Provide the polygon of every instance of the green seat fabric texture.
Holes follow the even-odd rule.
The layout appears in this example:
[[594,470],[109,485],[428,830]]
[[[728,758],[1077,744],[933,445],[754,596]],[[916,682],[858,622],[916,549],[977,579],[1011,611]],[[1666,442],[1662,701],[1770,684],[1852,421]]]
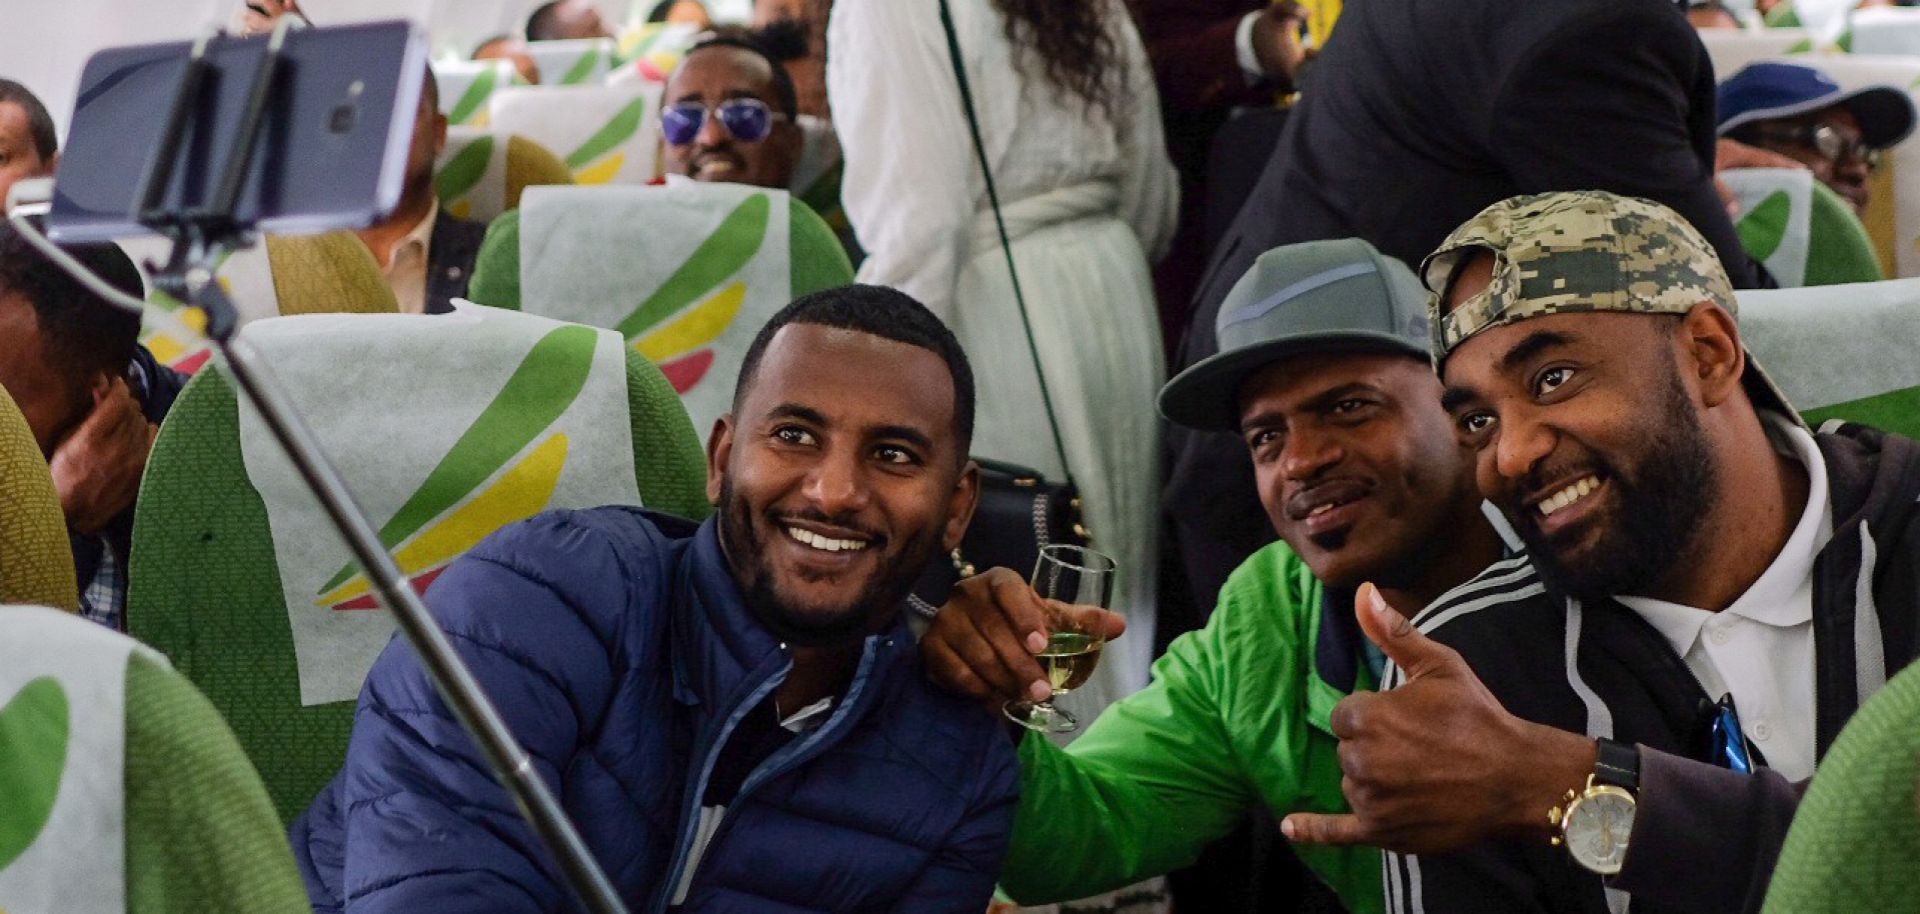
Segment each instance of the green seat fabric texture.
[[0,602],[45,605],[72,611],[77,610],[79,596],[74,559],[69,544],[64,513],[48,465],[23,414],[4,388],[0,388]]
[[[793,198],[789,207],[790,293],[795,298],[820,290],[845,285],[853,281],[853,269],[839,240],[827,223],[801,200]],[[498,217],[490,224],[476,260],[468,297],[475,302],[496,307],[517,309],[521,307],[519,211],[509,211]]]
[[[184,389],[157,438],[136,513],[128,601],[129,633],[165,653],[225,717],[261,774],[278,814],[287,821],[301,813],[340,766],[351,729],[353,701],[302,707],[292,638],[264,503],[248,479],[239,448],[240,424],[236,395],[216,365],[201,372]],[[645,505],[653,509],[695,518],[706,516],[704,450],[670,384],[650,363],[628,349],[627,374],[637,488]]]
[[126,676],[125,837],[128,914],[294,914],[311,908],[287,842],[283,826],[256,771],[216,709],[182,675],[137,653],[129,661]]
[[1872,240],[1850,204],[1825,185],[1817,181],[1812,186],[1812,207],[1810,215],[1811,249],[1806,267],[1805,286],[1816,286],[1881,281],[1884,277]]
[[1774,872],[1763,909],[1766,914],[1818,914],[1846,912],[1920,911],[1920,664],[1901,672],[1855,714],[1823,759],[1797,811]]

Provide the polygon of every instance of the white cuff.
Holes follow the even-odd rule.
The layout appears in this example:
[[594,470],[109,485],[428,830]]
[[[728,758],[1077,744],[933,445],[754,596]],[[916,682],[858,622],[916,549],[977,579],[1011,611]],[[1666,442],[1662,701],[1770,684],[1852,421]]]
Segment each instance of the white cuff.
[[1235,34],[1235,45],[1237,62],[1250,85],[1257,85],[1267,78],[1252,43],[1252,35],[1255,22],[1262,15],[1262,11],[1255,11],[1245,15],[1238,24]]

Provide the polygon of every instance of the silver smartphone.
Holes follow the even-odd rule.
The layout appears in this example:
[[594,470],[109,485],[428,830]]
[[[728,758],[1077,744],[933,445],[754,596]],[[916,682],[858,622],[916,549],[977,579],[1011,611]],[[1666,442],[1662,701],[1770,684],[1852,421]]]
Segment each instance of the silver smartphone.
[[[428,53],[426,35],[411,23],[399,20],[288,32],[251,163],[233,210],[241,227],[291,234],[364,227],[390,212],[399,202]],[[135,214],[142,180],[165,132],[167,116],[190,58],[191,43],[179,42],[107,49],[93,55],[85,67],[67,142],[61,152],[47,228],[54,240],[66,242],[100,241],[152,233]],[[173,150],[172,174],[158,208],[173,213],[206,205],[227,164],[268,38],[214,38],[206,48],[207,72],[186,130]]]

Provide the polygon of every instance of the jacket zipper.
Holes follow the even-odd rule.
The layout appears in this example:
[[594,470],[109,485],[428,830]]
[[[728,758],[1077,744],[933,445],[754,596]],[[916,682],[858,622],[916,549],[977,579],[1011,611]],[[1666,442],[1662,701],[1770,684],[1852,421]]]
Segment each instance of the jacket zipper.
[[[736,817],[731,813],[740,807],[756,787],[810,759],[814,749],[847,724],[852,719],[874,664],[879,638],[870,639],[845,699],[828,721],[796,743],[782,749],[761,763],[743,782],[729,807],[729,812],[709,839],[707,846],[709,853],[721,846]],[[685,863],[683,859],[677,859],[670,885],[677,885],[681,877],[679,870]],[[717,754],[710,758],[709,771]],[[891,645],[892,635],[885,639]]]
[[784,681],[792,666],[791,654],[784,643],[780,650],[786,662],[767,679],[753,689],[743,701],[735,706],[723,723],[719,734],[708,746],[697,777],[691,785],[681,812],[682,829],[678,837],[674,859],[668,874],[647,910],[651,912],[663,912],[671,901],[673,892],[679,882],[696,834],[699,820],[697,813],[701,807],[706,787],[719,755],[740,721]]

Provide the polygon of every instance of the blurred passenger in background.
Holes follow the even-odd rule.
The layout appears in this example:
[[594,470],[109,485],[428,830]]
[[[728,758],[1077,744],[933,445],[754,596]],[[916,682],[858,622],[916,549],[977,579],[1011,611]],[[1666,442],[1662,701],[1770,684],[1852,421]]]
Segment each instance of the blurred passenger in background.
[[697,0],[661,0],[648,15],[647,22],[654,23],[687,24],[702,29],[711,28],[714,23],[705,5]]
[[1685,7],[1688,21],[1696,30],[1717,29],[1740,29],[1742,25],[1738,18],[1719,0],[1688,0]]
[[434,184],[435,164],[446,143],[447,117],[440,112],[437,82],[431,68],[427,68],[414,126],[401,202],[389,216],[357,233],[384,272],[402,313],[445,313],[451,310],[451,299],[464,297],[486,225],[458,218],[441,209]]
[[[49,464],[68,525],[84,616],[116,630],[125,629],[126,570],[136,495],[158,425],[186,379],[159,364],[137,341],[142,319],[99,298],[28,244],[10,227],[0,223],[0,383],[19,406]],[[65,249],[91,271],[127,295],[142,297],[142,278],[130,258],[115,244],[69,246]]]
[[603,20],[597,8],[588,0],[552,0],[535,9],[527,21],[525,32],[528,41],[594,38],[613,38],[613,34]]
[[484,40],[474,49],[472,60],[506,59],[512,63],[521,80],[530,85],[540,85],[541,75],[537,64],[527,51],[525,40],[512,35],[502,34]]
[[14,182],[26,178],[51,176],[56,168],[58,143],[55,125],[49,113],[36,95],[17,82],[0,78],[0,205],[4,205],[4,200]]

